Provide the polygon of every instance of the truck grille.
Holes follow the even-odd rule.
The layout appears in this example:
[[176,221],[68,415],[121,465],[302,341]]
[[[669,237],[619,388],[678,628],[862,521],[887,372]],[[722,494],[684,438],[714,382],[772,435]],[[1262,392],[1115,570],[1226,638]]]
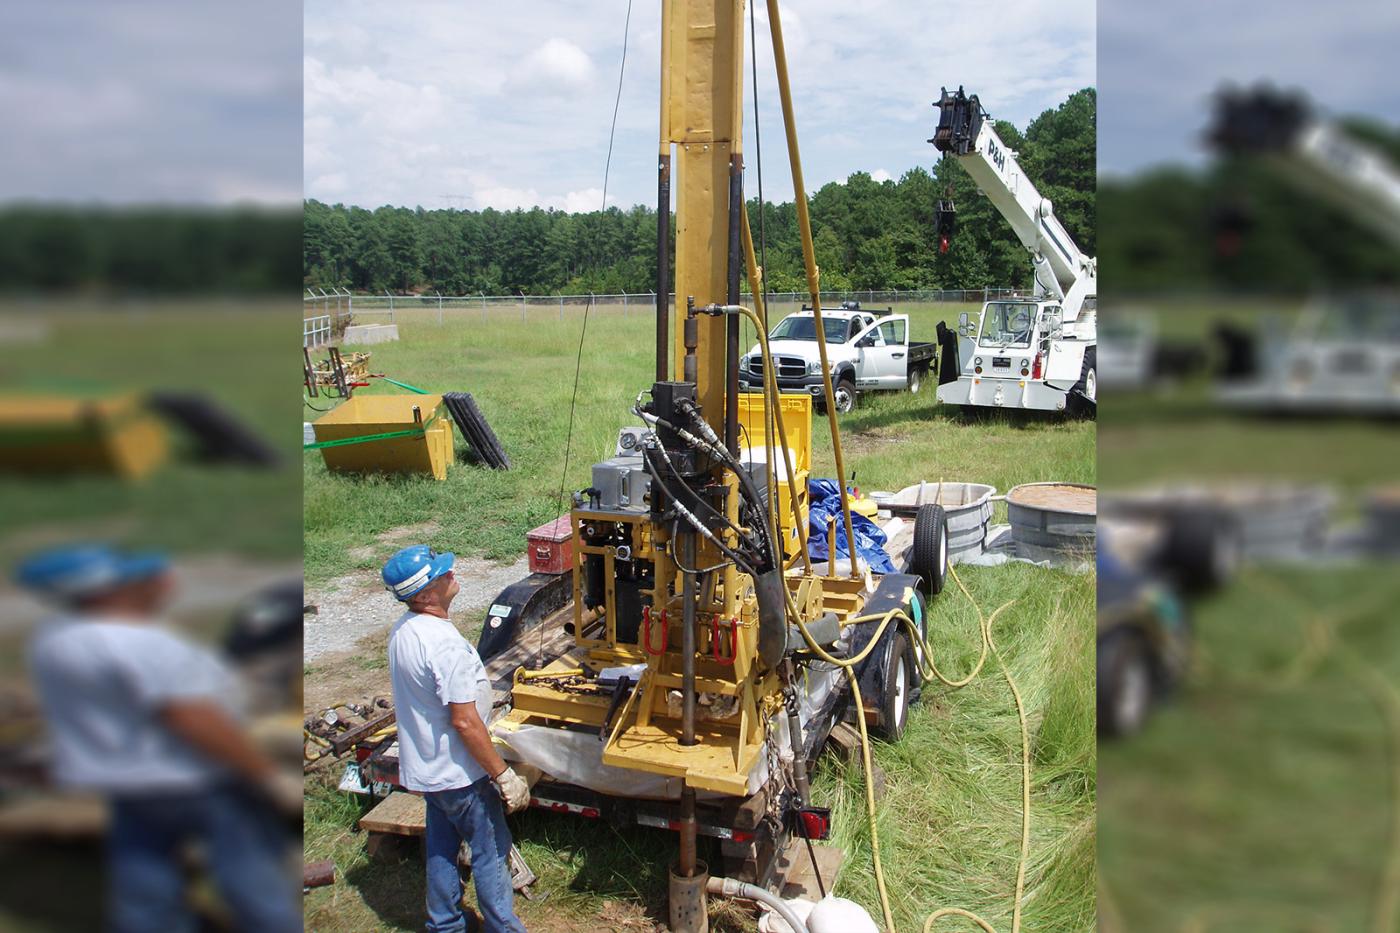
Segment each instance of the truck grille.
[[[789,379],[800,378],[806,375],[807,369],[806,361],[799,357],[783,356],[778,356],[774,358],[777,374],[780,379]],[[753,375],[761,377],[764,373],[763,357],[756,357],[751,361],[749,372]]]

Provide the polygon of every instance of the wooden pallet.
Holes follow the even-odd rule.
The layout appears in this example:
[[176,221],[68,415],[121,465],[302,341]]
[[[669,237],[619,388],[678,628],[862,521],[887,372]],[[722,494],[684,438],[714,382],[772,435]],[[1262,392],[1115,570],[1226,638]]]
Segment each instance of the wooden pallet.
[[423,797],[407,792],[395,791],[380,801],[359,820],[359,828],[371,833],[387,833],[395,835],[423,836],[426,825],[426,804]]

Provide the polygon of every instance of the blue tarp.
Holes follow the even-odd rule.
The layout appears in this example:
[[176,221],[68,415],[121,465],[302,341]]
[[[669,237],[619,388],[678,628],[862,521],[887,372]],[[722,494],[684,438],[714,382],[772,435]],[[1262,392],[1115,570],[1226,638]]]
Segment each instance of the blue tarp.
[[[837,559],[849,558],[844,521],[841,516],[840,490],[835,479],[811,479],[809,483],[810,510],[809,515],[809,554],[814,562],[828,561],[828,523],[834,517],[836,521],[836,541]],[[884,549],[886,535],[871,519],[853,512],[851,516],[858,556],[876,573],[896,573],[896,569]]]

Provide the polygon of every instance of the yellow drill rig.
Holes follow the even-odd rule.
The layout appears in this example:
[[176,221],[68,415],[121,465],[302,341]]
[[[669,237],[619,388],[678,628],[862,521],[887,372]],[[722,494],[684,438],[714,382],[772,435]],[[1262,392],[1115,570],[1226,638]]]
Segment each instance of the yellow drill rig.
[[[743,0],[663,0],[657,250],[656,373],[632,410],[642,426],[623,431],[616,456],[592,467],[592,486],[573,496],[573,648],[541,669],[516,671],[508,712],[492,727],[511,757],[545,772],[534,792],[535,805],[600,817],[626,809],[644,824],[668,826],[680,832],[679,861],[671,868],[672,929],[703,930],[707,866],[697,855],[697,834],[719,837],[727,873],[764,887],[777,883],[776,855],[791,833],[824,834],[825,814],[810,805],[806,772],[836,723],[858,716],[890,736],[898,736],[919,679],[914,643],[923,637],[923,588],[940,589],[948,560],[942,509],[927,505],[918,518],[912,573],[875,574],[854,555],[852,515],[843,483],[839,518],[821,532],[831,546],[824,567],[808,557],[808,516],[812,420],[809,396],[780,394],[767,355],[761,281],[743,203]],[[777,6],[770,0],[768,10],[812,308],[822,314]],[[764,392],[739,393],[740,320],[754,324],[764,348]],[[827,414],[839,477],[845,474],[825,347],[820,341]],[[675,178],[675,308],[670,307],[670,202]],[[755,308],[740,306],[740,273],[746,264]],[[852,681],[859,681],[864,708],[854,709]],[[856,662],[849,672],[826,658]]]

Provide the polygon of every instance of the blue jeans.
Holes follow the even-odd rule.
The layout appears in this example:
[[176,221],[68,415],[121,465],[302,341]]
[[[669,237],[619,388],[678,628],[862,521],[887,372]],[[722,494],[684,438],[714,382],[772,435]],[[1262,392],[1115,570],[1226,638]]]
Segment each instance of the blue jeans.
[[487,777],[467,787],[426,793],[426,856],[428,931],[432,933],[465,933],[467,920],[460,906],[463,891],[457,861],[460,845],[465,839],[471,852],[471,871],[487,933],[525,933],[525,928],[513,911],[513,893],[508,859],[512,844],[500,796]]
[[236,929],[286,933],[303,929],[292,876],[283,858],[286,846],[276,822],[265,806],[232,787],[114,798],[107,847],[107,928],[114,933],[181,933],[195,930],[195,919],[186,901],[187,878],[181,860],[182,849],[191,842],[199,844],[216,886],[231,913]]

